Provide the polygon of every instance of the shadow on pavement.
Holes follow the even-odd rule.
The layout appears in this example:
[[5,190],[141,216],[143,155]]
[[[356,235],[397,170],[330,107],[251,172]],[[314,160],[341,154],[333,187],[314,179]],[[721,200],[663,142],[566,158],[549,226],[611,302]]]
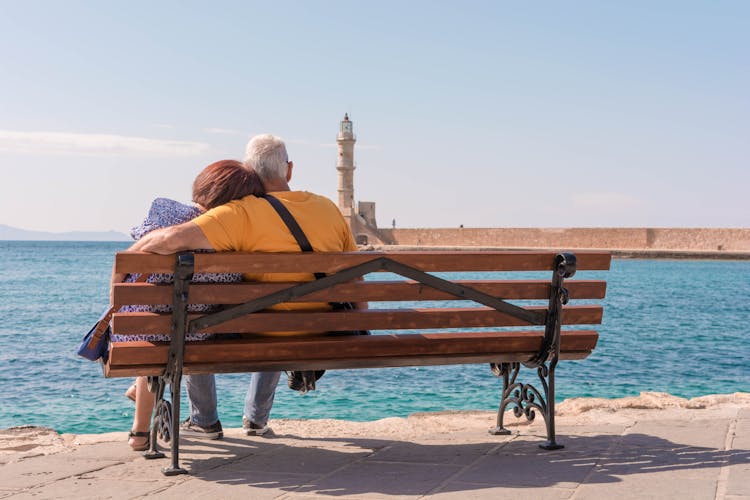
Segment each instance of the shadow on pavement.
[[[714,468],[734,464],[750,464],[750,450],[726,450],[685,445],[645,434],[561,436],[559,440],[567,445],[564,449],[550,452],[539,449],[535,440],[512,439],[501,442],[490,439],[472,443],[416,443],[407,441],[347,438],[304,438],[290,435],[251,440],[228,438],[222,441],[204,442],[185,440],[182,456],[183,464],[194,478],[222,484],[246,485],[258,488],[277,488],[288,492],[327,494],[341,496],[369,494],[398,495],[424,494],[440,487],[442,491],[472,491],[491,487],[518,488],[561,486],[572,483],[610,483],[623,481],[619,476]],[[291,445],[285,438],[296,439]]]

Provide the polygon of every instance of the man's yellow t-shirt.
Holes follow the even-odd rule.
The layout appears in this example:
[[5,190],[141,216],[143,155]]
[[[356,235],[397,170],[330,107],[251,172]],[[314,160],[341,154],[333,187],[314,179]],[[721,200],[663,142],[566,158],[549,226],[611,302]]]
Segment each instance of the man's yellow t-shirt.
[[[300,252],[299,245],[275,209],[264,199],[251,195],[215,208],[192,220],[197,224],[216,251],[279,252]],[[303,191],[284,191],[269,193],[281,201],[293,216],[307,237],[314,251],[323,252],[356,251],[357,247],[349,227],[338,208],[329,198]],[[245,274],[245,280],[271,282],[276,281],[298,281],[313,280],[313,275],[297,274]],[[285,309],[320,308],[322,305],[286,303],[274,308]]]

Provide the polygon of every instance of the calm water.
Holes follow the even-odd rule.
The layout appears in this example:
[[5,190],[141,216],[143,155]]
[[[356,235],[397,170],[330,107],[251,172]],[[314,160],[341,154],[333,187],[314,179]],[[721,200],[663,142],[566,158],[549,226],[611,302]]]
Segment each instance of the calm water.
[[[599,346],[587,360],[561,363],[558,368],[558,400],[577,396],[616,397],[636,395],[642,391],[661,391],[684,397],[750,390],[750,261],[614,260],[608,273],[578,272],[577,278],[605,277],[609,284]],[[122,396],[131,379],[103,379],[99,365],[75,356],[77,343],[107,304],[108,284],[114,252],[126,248],[128,243],[54,242],[0,242],[0,395],[0,428],[28,424],[48,426],[61,432],[90,433],[128,430],[132,419],[133,404]],[[372,420],[389,416],[405,416],[414,412],[453,409],[496,409],[500,384],[485,365],[456,366],[327,372],[318,390],[301,397],[281,384],[271,418],[335,418],[353,420]],[[247,374],[219,375],[220,416],[225,426],[239,428]],[[536,382],[534,372],[526,370],[525,380]],[[84,267],[95,272],[81,272]]]

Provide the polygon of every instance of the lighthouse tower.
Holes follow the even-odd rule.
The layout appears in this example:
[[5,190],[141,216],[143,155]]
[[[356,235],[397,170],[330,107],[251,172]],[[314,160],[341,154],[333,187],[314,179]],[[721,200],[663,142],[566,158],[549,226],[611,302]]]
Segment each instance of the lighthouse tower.
[[338,171],[338,205],[343,215],[348,219],[353,215],[354,199],[354,194],[353,173],[355,168],[354,164],[353,155],[354,146],[356,139],[353,133],[353,124],[349,119],[347,112],[340,124],[340,129],[337,137],[338,153],[337,169]]
[[393,244],[392,238],[378,231],[375,214],[375,202],[358,201],[355,208],[354,197],[354,181],[353,176],[354,168],[353,152],[356,138],[353,132],[353,125],[346,113],[340,124],[339,132],[337,137],[338,153],[337,169],[338,173],[338,206],[344,218],[350,227],[357,243],[361,245],[374,244]]

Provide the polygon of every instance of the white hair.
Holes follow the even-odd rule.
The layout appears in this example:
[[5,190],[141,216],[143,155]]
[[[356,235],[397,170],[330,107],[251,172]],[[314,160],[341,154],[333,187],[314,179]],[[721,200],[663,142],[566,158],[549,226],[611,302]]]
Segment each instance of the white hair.
[[269,134],[262,134],[251,138],[246,147],[244,163],[248,168],[253,168],[261,179],[265,181],[282,180],[286,181],[288,169],[288,157],[284,141],[279,137]]

